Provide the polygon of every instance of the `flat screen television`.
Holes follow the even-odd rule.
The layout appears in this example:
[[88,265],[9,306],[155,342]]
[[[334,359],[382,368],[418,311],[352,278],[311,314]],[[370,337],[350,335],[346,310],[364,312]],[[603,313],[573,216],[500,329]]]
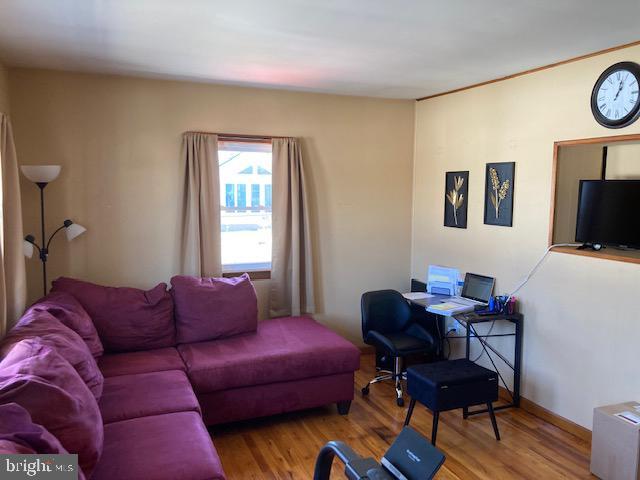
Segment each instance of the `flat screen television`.
[[576,230],[576,241],[588,244],[595,244],[634,248],[640,248],[640,180],[580,180]]

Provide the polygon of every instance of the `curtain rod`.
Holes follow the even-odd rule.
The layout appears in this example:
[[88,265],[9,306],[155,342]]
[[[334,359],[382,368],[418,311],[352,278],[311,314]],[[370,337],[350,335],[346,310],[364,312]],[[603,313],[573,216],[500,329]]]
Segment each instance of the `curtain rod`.
[[200,131],[188,131],[184,133],[209,134],[217,135],[220,138],[226,139],[245,140],[267,140],[288,138],[290,137],[279,136],[261,135],[247,135],[243,134],[221,133]]

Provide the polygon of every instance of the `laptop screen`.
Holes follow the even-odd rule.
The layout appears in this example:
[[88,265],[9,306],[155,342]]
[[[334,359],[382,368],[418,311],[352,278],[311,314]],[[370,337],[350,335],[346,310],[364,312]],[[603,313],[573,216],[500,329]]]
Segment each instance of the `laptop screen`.
[[466,298],[485,303],[488,303],[492,293],[495,281],[495,278],[470,273],[466,273],[464,284],[461,296]]

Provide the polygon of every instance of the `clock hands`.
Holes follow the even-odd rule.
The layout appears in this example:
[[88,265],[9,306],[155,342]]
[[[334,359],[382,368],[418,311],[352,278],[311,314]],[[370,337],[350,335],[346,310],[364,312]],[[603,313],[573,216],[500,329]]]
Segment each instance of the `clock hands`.
[[617,92],[613,100],[617,100],[618,97],[623,88],[624,83],[621,81]]

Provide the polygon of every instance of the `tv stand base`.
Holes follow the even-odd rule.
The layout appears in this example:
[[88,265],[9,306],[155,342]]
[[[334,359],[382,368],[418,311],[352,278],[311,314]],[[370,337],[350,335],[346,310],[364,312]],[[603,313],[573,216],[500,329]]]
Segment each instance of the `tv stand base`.
[[600,244],[596,243],[584,243],[584,244],[578,247],[577,246],[577,250],[584,250],[589,249],[595,251],[599,251],[602,249],[606,248],[606,247]]

